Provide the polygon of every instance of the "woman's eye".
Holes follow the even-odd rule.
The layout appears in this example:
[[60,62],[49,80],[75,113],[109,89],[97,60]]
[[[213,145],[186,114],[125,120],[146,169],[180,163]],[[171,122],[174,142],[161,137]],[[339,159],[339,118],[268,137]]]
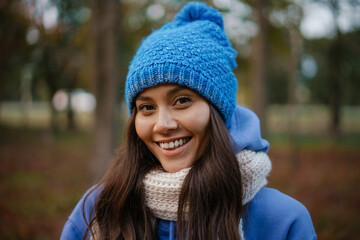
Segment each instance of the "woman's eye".
[[139,106],[139,111],[143,112],[147,112],[151,111],[155,109],[154,106],[148,104],[144,104]]
[[191,103],[191,98],[189,97],[180,97],[177,99],[176,100],[175,104],[178,105],[186,105]]

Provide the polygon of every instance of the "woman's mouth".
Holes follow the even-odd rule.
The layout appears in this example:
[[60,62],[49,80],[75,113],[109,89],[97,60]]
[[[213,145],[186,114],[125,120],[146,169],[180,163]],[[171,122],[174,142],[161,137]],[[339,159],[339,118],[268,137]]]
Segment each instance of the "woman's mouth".
[[157,142],[157,143],[162,149],[169,150],[173,150],[180,147],[188,142],[191,138],[192,137],[184,137],[186,138],[182,138],[167,142]]

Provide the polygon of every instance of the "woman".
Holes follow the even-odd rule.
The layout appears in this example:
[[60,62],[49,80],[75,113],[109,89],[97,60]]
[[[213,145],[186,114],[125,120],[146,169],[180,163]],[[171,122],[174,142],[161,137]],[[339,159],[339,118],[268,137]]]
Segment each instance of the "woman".
[[266,178],[272,166],[266,154],[268,143],[261,138],[258,119],[251,111],[236,105],[237,81],[232,71],[235,66],[236,53],[224,33],[222,16],[218,11],[199,2],[193,2],[186,5],[177,15],[174,20],[153,33],[144,40],[130,65],[125,88],[125,94],[128,110],[131,115],[127,130],[127,139],[102,180],[81,199],[66,223],[62,235],[62,239],[247,239],[317,239],[308,212],[299,202],[275,190],[263,187],[267,184]]

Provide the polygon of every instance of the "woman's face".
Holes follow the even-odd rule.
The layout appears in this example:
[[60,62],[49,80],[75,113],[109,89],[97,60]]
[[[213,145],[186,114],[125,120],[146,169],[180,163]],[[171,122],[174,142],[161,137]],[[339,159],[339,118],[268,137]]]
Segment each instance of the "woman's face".
[[157,157],[165,171],[170,172],[176,172],[189,167],[202,155],[208,142],[208,127],[210,119],[210,110],[208,102],[202,96],[187,88],[174,84],[168,84],[149,88],[142,92],[136,99],[136,104],[137,112],[135,122],[136,132],[153,154]]

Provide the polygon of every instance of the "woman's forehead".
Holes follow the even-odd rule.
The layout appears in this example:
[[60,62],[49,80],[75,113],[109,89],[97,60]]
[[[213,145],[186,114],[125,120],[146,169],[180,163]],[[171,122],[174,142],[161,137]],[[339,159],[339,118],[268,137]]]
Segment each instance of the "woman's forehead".
[[146,89],[140,93],[139,94],[136,99],[137,100],[143,96],[149,94],[155,93],[159,91],[163,91],[166,92],[167,95],[171,95],[175,93],[183,90],[187,90],[191,91],[195,93],[195,91],[194,91],[189,88],[185,86],[180,85],[178,84],[169,83],[165,84],[160,84]]

